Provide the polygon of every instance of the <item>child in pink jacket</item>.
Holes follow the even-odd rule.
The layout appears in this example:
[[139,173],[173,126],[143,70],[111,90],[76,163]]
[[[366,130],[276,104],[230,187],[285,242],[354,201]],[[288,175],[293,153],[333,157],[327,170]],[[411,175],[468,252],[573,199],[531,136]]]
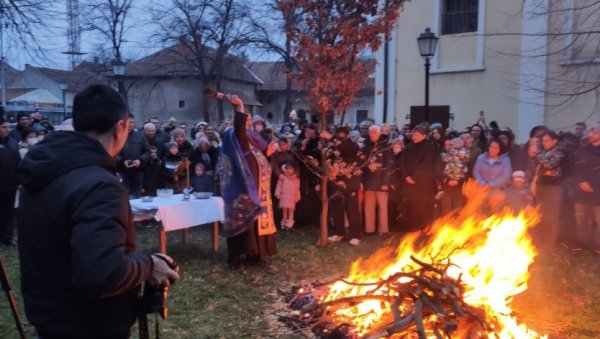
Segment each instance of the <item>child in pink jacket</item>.
[[279,207],[282,211],[282,222],[281,229],[291,229],[294,224],[294,212],[296,203],[300,200],[300,181],[296,169],[293,165],[286,163],[281,166],[281,170],[282,174],[279,176],[275,192],[275,196],[279,199]]

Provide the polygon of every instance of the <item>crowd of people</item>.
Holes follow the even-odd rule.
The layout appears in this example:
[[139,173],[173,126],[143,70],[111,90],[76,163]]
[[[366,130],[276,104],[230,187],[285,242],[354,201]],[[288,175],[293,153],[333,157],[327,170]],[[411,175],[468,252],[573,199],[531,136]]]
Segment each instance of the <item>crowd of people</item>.
[[[159,254],[149,255],[138,251],[128,198],[155,194],[158,188],[168,187],[179,193],[185,189],[213,193],[224,198],[226,219],[221,233],[227,237],[228,265],[235,270],[242,260],[265,261],[277,252],[275,232],[319,224],[322,195],[329,199],[329,242],[346,241],[354,247],[367,235],[421,230],[437,218],[460,208],[466,203],[462,188],[469,179],[488,189],[493,197],[485,208],[493,212],[508,208],[516,210],[539,203],[542,216],[540,225],[534,229],[534,240],[542,249],[553,250],[559,243],[592,249],[600,247],[600,123],[577,123],[573,132],[557,133],[542,125],[532,128],[529,141],[519,146],[512,131],[493,122],[487,125],[483,113],[475,124],[458,131],[435,122],[401,126],[366,120],[355,126],[332,126],[320,132],[316,124],[294,117],[278,128],[259,117],[245,112],[242,100],[235,95],[219,96],[233,105],[234,117],[216,126],[200,121],[191,128],[171,118],[164,126],[156,116],[144,122],[140,131],[119,94],[108,86],[94,85],[79,93],[74,100],[73,123],[55,128],[44,123],[36,111],[30,116],[19,114],[17,127],[11,132],[8,122],[0,116],[0,241],[5,245],[15,245],[17,232],[23,295],[27,316],[41,337],[79,337],[89,332],[108,337],[125,338],[140,311],[137,296],[141,284],[167,285],[179,278],[170,258]],[[19,204],[16,231],[12,219]]]
[[[600,246],[600,231],[597,224],[600,219],[599,131],[597,124],[588,127],[583,123],[576,123],[574,131],[557,133],[543,126],[536,126],[531,130],[529,142],[518,145],[510,128],[500,128],[493,120],[488,126],[482,113],[476,123],[461,130],[453,130],[438,123],[421,123],[415,126],[377,123],[371,119],[354,126],[329,126],[328,131],[319,131],[317,124],[292,116],[291,120],[281,126],[274,126],[257,115],[252,117],[250,113],[243,127],[252,133],[251,143],[264,149],[272,170],[270,187],[275,223],[280,229],[319,224],[321,175],[329,176],[330,226],[330,241],[346,240],[353,245],[359,245],[362,237],[370,234],[419,230],[432,222],[436,218],[462,206],[466,202],[461,188],[469,178],[495,190],[502,206],[518,209],[530,204],[540,204],[543,218],[539,231],[541,242],[552,247],[561,241],[578,246]],[[123,149],[116,158],[119,174],[131,197],[155,194],[158,188],[173,188],[177,193],[188,187],[197,192],[209,192],[222,195],[222,137],[234,126],[235,120],[224,120],[217,126],[201,120],[190,127],[171,118],[164,124],[155,116],[136,126],[135,117],[130,113],[128,123],[129,134]],[[18,149],[20,156],[12,161],[4,161],[2,167],[15,167],[27,150],[55,128],[40,124],[39,112],[29,116],[19,114],[18,125],[2,142],[5,147]],[[8,200],[13,199],[16,187],[11,180],[9,184],[2,186]],[[11,239],[4,226],[3,243],[10,243]],[[323,163],[320,155],[324,153],[327,160]],[[323,137],[328,141],[324,146],[320,141]]]

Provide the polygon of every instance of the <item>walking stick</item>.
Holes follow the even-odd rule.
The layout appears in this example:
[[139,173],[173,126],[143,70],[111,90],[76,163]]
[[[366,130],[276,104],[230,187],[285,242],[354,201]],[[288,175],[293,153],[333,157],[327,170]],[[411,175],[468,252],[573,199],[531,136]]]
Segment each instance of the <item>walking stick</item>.
[[21,339],[25,339],[26,338],[22,322],[20,320],[11,287],[10,286],[1,258],[0,259],[0,284],[2,285],[2,289],[5,291],[12,313],[18,331]]

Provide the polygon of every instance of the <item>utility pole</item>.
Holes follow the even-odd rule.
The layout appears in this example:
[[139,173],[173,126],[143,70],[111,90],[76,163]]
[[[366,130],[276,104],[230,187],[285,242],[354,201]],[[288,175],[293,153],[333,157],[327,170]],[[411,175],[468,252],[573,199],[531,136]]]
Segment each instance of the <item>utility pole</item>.
[[68,51],[62,53],[69,55],[69,62],[70,70],[72,70],[80,63],[81,59],[81,55],[86,54],[81,52],[81,48],[80,37],[81,30],[79,20],[79,0],[67,0],[67,17],[69,25],[67,30],[68,46]]
[[3,44],[4,38],[5,25],[4,22],[4,9],[0,7],[0,80],[2,88],[2,107],[6,108],[6,90],[5,69],[4,42]]

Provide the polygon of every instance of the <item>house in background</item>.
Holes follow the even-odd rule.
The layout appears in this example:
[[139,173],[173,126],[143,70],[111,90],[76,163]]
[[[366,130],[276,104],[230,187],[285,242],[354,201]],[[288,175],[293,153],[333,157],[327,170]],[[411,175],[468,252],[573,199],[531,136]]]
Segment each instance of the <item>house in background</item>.
[[[286,101],[286,95],[287,75],[284,64],[285,63],[281,62],[254,62],[250,64],[251,69],[261,78],[263,82],[258,88],[258,98],[263,105],[259,110],[261,116],[267,119],[274,124],[279,125],[288,120],[289,112],[284,112]],[[374,75],[368,79],[367,83],[359,92],[356,98],[343,116],[332,117],[331,123],[339,124],[343,121],[354,125],[374,116]],[[292,95],[292,109],[298,111],[302,116],[306,112],[302,118],[304,118],[310,121],[312,116],[306,94],[297,84],[293,84],[291,89]],[[374,69],[374,60],[368,64]]]
[[[436,53],[431,62],[429,98],[431,106],[449,106],[451,128],[462,129],[478,122],[480,110],[485,112],[487,123],[495,119],[501,127],[509,127],[514,131],[519,142],[527,140],[530,129],[536,125],[544,125],[557,130],[568,129],[579,121],[594,122],[600,120],[600,104],[598,100],[600,72],[598,35],[586,37],[573,35],[573,31],[587,28],[591,32],[592,25],[600,20],[600,3],[588,8],[586,13],[576,13],[573,8],[584,2],[578,0],[554,1],[528,0],[435,0],[406,2],[386,51],[382,49],[378,54],[378,65],[376,91],[383,91],[387,106],[392,109],[398,122],[409,122],[411,110],[424,105],[425,70],[424,61],[419,54],[416,38],[428,27],[439,39]],[[568,98],[567,81],[585,79],[598,87],[571,99],[562,106],[561,101]],[[379,115],[383,105],[381,100],[377,105]],[[387,75],[387,85],[385,89],[384,79]],[[581,80],[582,89],[586,80]],[[561,33],[552,37],[553,32]]]
[[[124,80],[129,106],[138,120],[145,120],[156,115],[164,121],[170,117],[174,117],[181,122],[193,123],[205,120],[215,125],[221,120],[218,113],[217,100],[213,99],[205,100],[203,92],[206,87],[215,88],[213,83],[206,84],[202,82],[194,57],[185,44],[181,42],[126,65]],[[245,60],[235,56],[229,55],[225,58],[221,82],[221,92],[235,94],[243,99],[246,109],[256,113],[262,104],[256,99],[256,91],[262,80],[245,64]],[[230,104],[223,104],[223,118],[232,118],[233,112]],[[209,69],[211,65],[210,56],[206,55],[205,68]]]
[[107,83],[106,75],[108,71],[105,66],[97,63],[83,62],[72,71],[61,70],[49,68],[37,67],[26,64],[24,70],[18,72],[8,86],[8,92],[19,94],[8,101],[7,111],[14,114],[19,111],[31,112],[39,108],[43,115],[46,115],[52,124],[58,124],[66,118],[71,116],[73,99],[76,93],[82,90],[89,85],[97,83]]

